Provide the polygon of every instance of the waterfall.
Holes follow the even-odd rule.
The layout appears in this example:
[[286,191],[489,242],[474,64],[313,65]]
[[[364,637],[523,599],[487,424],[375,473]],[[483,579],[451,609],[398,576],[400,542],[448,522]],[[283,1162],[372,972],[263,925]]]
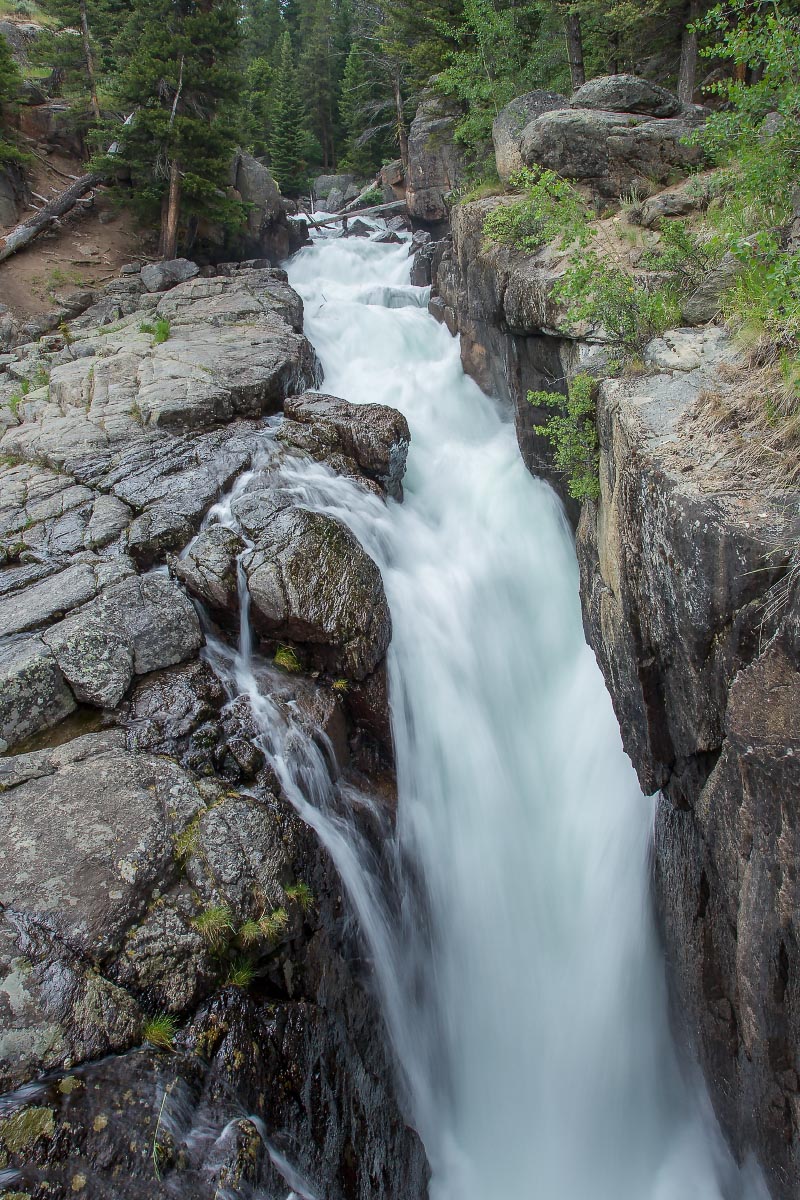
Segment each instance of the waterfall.
[[[352,401],[389,403],[407,415],[412,436],[403,504],[382,501],[316,463],[292,458],[279,467],[282,484],[303,504],[336,516],[351,528],[381,568],[394,625],[388,664],[399,790],[393,876],[388,882],[335,799],[329,754],[293,723],[291,708],[275,697],[276,680],[250,651],[245,580],[241,573],[243,630],[236,656],[212,641],[210,654],[234,690],[249,694],[264,733],[264,744],[290,798],[331,850],[368,939],[409,1116],[424,1143],[432,1167],[431,1200],[726,1200],[763,1195],[754,1172],[738,1172],[722,1142],[696,1071],[678,1058],[669,1030],[665,978],[648,895],[653,800],[643,797],[627,758],[601,674],[583,637],[573,541],[559,502],[549,487],[527,474],[509,416],[462,373],[457,342],[425,311],[423,292],[408,285],[407,247],[328,235],[296,255],[289,279],[304,299],[306,330],[325,368],[324,390]],[[232,521],[228,500],[209,519]]]

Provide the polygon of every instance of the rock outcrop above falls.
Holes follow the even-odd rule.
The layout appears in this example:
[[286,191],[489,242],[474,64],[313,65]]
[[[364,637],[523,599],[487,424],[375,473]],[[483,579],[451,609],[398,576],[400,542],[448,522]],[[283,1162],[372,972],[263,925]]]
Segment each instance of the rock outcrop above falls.
[[407,207],[411,217],[426,224],[439,225],[448,219],[447,195],[465,181],[467,164],[463,149],[454,139],[455,128],[461,113],[459,106],[434,91],[425,91],[422,96],[408,135],[408,168],[405,181]]
[[[362,409],[305,390],[321,381],[316,357],[302,332],[302,304],[278,269],[229,265],[202,276],[188,263],[147,276],[131,273],[55,335],[15,347],[0,363],[0,738],[0,785],[7,819],[0,845],[0,1162],[5,1186],[27,1194],[86,1195],[140,1197],[211,1197],[228,1187],[283,1194],[297,1185],[335,1200],[369,1200],[377,1187],[392,1200],[419,1200],[427,1186],[425,1155],[397,1107],[387,1046],[340,879],[315,836],[298,817],[266,753],[259,721],[246,697],[230,696],[224,649],[202,649],[210,630],[236,644],[240,619],[238,556],[245,556],[266,654],[257,667],[274,734],[315,763],[323,746],[333,803],[339,776],[350,791],[385,792],[390,751],[384,662],[390,627],[379,570],[342,523],[297,506],[283,473],[311,458],[375,497],[399,496],[409,432],[400,414],[373,404]],[[238,481],[243,534],[203,518]],[[282,617],[275,611],[276,579],[288,607]],[[285,667],[270,663],[279,638]]]

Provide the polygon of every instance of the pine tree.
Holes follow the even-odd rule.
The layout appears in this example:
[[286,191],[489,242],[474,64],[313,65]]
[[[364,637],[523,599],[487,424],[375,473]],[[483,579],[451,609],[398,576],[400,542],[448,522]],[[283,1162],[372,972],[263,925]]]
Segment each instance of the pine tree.
[[307,186],[307,168],[303,156],[305,115],[298,88],[291,37],[288,29],[283,35],[280,60],[272,93],[272,124],[269,141],[269,150],[271,170],[284,195],[296,195]]
[[354,42],[347,57],[341,88],[339,110],[342,129],[342,146],[341,167],[358,175],[366,176],[377,170],[382,162],[396,153],[393,145],[394,105],[386,80],[376,72],[374,61],[361,43]]
[[2,105],[10,104],[16,99],[21,83],[21,75],[14,59],[8,42],[0,34],[0,163],[19,159],[21,156],[14,144],[9,138],[4,119]]
[[277,46],[279,49],[284,24],[281,9],[280,0],[244,0],[244,18],[242,24],[242,49],[245,69],[252,60],[260,59],[271,61]]
[[146,220],[160,220],[162,255],[174,257],[179,234],[202,217],[232,227],[242,222],[242,209],[225,195],[230,165],[240,134],[238,101],[241,85],[236,68],[240,45],[237,0],[136,0],[120,42],[121,69],[117,81],[117,99],[133,115],[121,131],[117,130],[118,148],[110,164],[128,166],[134,185],[128,199]]

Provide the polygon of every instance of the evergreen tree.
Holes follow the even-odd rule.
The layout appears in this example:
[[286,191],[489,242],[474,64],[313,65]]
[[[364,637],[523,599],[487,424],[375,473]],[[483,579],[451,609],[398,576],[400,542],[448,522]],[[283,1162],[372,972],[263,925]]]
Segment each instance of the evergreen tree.
[[307,186],[307,167],[303,154],[305,115],[298,88],[291,37],[288,29],[283,35],[280,60],[272,92],[272,116],[269,146],[271,170],[284,195],[296,195]]
[[394,104],[387,81],[376,69],[375,60],[362,43],[354,42],[347,57],[342,83],[339,108],[342,131],[342,148],[341,167],[358,175],[366,176],[376,171],[386,159],[397,153],[394,144]]
[[146,220],[160,220],[164,257],[174,257],[178,236],[201,217],[233,227],[242,222],[242,208],[227,197],[225,189],[240,130],[237,102],[241,85],[236,67],[240,45],[237,0],[136,0],[119,44],[121,67],[117,82],[117,98],[132,115],[117,137],[118,145],[109,166],[127,165],[134,185],[128,199]]
[[339,99],[343,72],[350,43],[349,32],[349,17],[346,7],[335,0],[306,0],[301,22],[298,63],[298,79],[308,118],[308,126],[318,140],[322,153],[322,167],[327,170],[335,168],[338,144],[342,138],[339,116]]
[[245,69],[253,60],[260,59],[271,61],[277,48],[279,50],[284,24],[281,9],[280,0],[245,0],[242,27],[242,46]]
[[99,81],[116,69],[114,42],[129,11],[129,5],[123,0],[42,0],[41,7],[54,22],[53,28],[42,30],[31,51],[33,61],[51,68],[54,76],[66,93],[86,100],[96,121],[100,119]]
[[12,55],[9,43],[0,34],[0,163],[21,159],[20,153],[9,136],[10,131],[7,127],[3,114],[3,105],[10,105],[17,97],[22,80],[18,67]]

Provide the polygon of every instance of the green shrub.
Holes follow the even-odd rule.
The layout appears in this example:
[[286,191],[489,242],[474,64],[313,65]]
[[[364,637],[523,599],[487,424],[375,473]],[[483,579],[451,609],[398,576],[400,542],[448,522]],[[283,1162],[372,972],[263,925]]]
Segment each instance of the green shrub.
[[599,459],[595,403],[596,381],[588,374],[577,374],[570,383],[567,397],[558,392],[530,391],[526,399],[536,407],[547,407],[559,410],[545,424],[535,426],[536,431],[546,437],[554,448],[554,465],[567,474],[569,495],[578,500],[597,500],[600,495],[598,467]]
[[536,167],[524,169],[511,176],[510,185],[525,192],[525,197],[513,203],[497,207],[486,217],[483,229],[489,239],[521,250],[534,251],[550,241],[559,242],[562,247],[574,242],[585,246],[590,233],[584,203],[572,185],[550,170]]
[[380,205],[383,201],[383,192],[378,186],[374,186],[360,196],[360,203],[370,206],[375,205]]
[[648,280],[638,278],[591,251],[572,261],[570,266],[554,289],[555,297],[566,305],[568,323],[573,326],[586,321],[594,330],[602,330],[614,348],[624,357],[639,354],[648,341],[680,323],[680,289],[673,283],[653,286]]

